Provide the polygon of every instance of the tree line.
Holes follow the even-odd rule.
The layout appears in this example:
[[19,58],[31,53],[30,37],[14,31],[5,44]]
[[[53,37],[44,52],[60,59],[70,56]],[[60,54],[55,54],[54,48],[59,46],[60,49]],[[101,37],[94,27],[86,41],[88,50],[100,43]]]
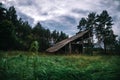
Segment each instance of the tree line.
[[[62,32],[55,31],[57,30],[51,31],[43,27],[42,26],[39,21],[33,28],[32,28],[28,22],[29,21],[23,21],[22,18],[18,18],[17,13],[16,15],[16,11],[14,7],[15,6],[8,7],[10,8],[5,8],[2,4],[1,2],[0,5],[0,50],[26,50],[24,51],[33,50],[30,48],[34,48],[34,43],[38,42],[38,51],[44,52],[42,51],[44,51],[49,47],[55,43],[56,43],[64,39],[68,38],[68,35],[67,35],[61,31]],[[94,12],[88,14],[88,15],[85,19],[84,17],[79,21],[79,25],[77,27],[79,30],[79,32],[87,30],[89,30],[90,34],[90,40],[89,38],[90,45],[87,46],[92,49],[93,49],[94,45],[94,40],[93,36],[95,36],[97,40],[98,45],[99,45],[100,47],[102,42],[104,46],[104,52],[107,53],[107,51],[112,51],[116,53],[119,53],[120,51],[120,38],[118,38],[118,36],[114,34],[114,32],[112,29],[113,24],[113,20],[111,16],[110,16],[106,10],[103,10],[102,13],[98,14]],[[119,39],[116,39],[117,38]]]
[[82,20],[79,21],[79,25],[77,27],[81,33],[81,31],[83,31],[88,30],[90,35],[89,38],[90,36],[89,42],[91,43],[88,47],[92,49],[93,49],[94,41],[93,35],[94,36],[95,36],[97,40],[98,45],[101,46],[101,43],[104,43],[102,44],[104,47],[104,52],[105,54],[110,52],[115,53],[119,53],[120,49],[119,51],[120,45],[120,39],[117,39],[118,35],[115,35],[113,30],[112,29],[113,24],[113,20],[111,16],[110,16],[106,10],[103,10],[102,13],[98,14],[94,12],[88,14],[88,15],[85,19],[84,17],[80,19]]
[[29,21],[23,21],[22,18],[18,18],[17,13],[16,15],[16,11],[14,7],[14,6],[9,7],[8,9],[3,6],[1,2],[0,4],[0,50],[6,50],[4,51],[11,50],[22,50],[26,51],[30,50],[31,44],[36,41],[38,42],[38,46],[39,46],[38,50],[41,52],[45,51],[46,49],[55,43],[67,38],[68,38],[68,35],[67,35],[61,31],[62,32],[55,31],[57,30],[51,31],[49,29],[45,29],[40,23],[39,21],[33,28],[32,28],[28,22]]

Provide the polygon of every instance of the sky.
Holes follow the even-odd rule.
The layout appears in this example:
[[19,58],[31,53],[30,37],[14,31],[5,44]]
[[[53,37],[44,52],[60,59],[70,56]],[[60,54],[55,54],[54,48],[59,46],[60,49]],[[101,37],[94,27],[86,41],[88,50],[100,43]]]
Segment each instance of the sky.
[[40,22],[44,28],[49,28],[52,32],[53,30],[62,31],[70,36],[74,35],[78,32],[77,25],[78,25],[81,18],[83,17],[87,17],[88,14],[92,12],[97,12],[95,13],[100,14],[103,10],[107,10],[110,15],[111,17],[112,15],[113,21],[114,22],[113,29],[115,34],[120,35],[120,14],[120,0],[0,0],[6,7],[14,6],[16,9],[18,16],[22,18],[23,20],[27,20],[32,27],[38,22]]

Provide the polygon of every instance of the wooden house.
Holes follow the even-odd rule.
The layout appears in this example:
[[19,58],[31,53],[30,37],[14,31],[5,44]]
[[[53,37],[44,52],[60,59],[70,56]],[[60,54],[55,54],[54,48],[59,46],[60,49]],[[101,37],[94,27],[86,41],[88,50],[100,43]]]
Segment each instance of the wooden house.
[[83,53],[84,51],[84,49],[82,49],[86,46],[84,45],[89,42],[90,34],[88,30],[84,31],[82,31],[71,37],[61,41],[57,43],[51,47],[46,50],[47,52],[54,53],[58,52],[58,53],[62,52],[63,53],[75,53],[73,52],[78,53]]

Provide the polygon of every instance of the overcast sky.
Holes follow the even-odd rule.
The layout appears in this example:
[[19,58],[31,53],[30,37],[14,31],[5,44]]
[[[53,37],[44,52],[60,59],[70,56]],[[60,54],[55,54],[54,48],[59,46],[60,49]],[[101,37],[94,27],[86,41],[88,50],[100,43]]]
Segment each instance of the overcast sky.
[[11,6],[15,6],[15,7],[17,11],[18,16],[19,16],[25,20],[29,21],[29,23],[33,26],[39,21],[42,25],[43,27],[48,28],[51,30],[55,30],[62,31],[71,36],[72,35],[73,35],[78,31],[76,26],[77,26],[81,17],[87,17],[88,13],[93,12],[100,13],[104,10],[107,10],[111,17],[112,15],[114,22],[113,29],[115,33],[115,34],[120,35],[120,0],[0,0],[0,2],[1,2],[7,6],[7,7]]

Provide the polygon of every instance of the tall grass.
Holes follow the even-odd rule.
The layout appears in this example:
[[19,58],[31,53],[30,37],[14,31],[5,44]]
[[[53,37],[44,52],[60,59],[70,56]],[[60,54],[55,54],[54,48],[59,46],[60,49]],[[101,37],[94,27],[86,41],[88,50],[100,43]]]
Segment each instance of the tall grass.
[[[119,80],[120,70],[120,56],[98,56],[72,55],[36,55],[38,54],[24,55],[25,54],[30,54],[26,52],[17,52],[18,55],[11,55],[13,56],[7,55],[11,53],[7,52],[9,53],[6,52],[6,55],[3,55],[0,59],[0,80]],[[16,54],[14,53],[16,52],[12,53],[11,54]],[[4,53],[5,52],[1,53],[4,54]]]

